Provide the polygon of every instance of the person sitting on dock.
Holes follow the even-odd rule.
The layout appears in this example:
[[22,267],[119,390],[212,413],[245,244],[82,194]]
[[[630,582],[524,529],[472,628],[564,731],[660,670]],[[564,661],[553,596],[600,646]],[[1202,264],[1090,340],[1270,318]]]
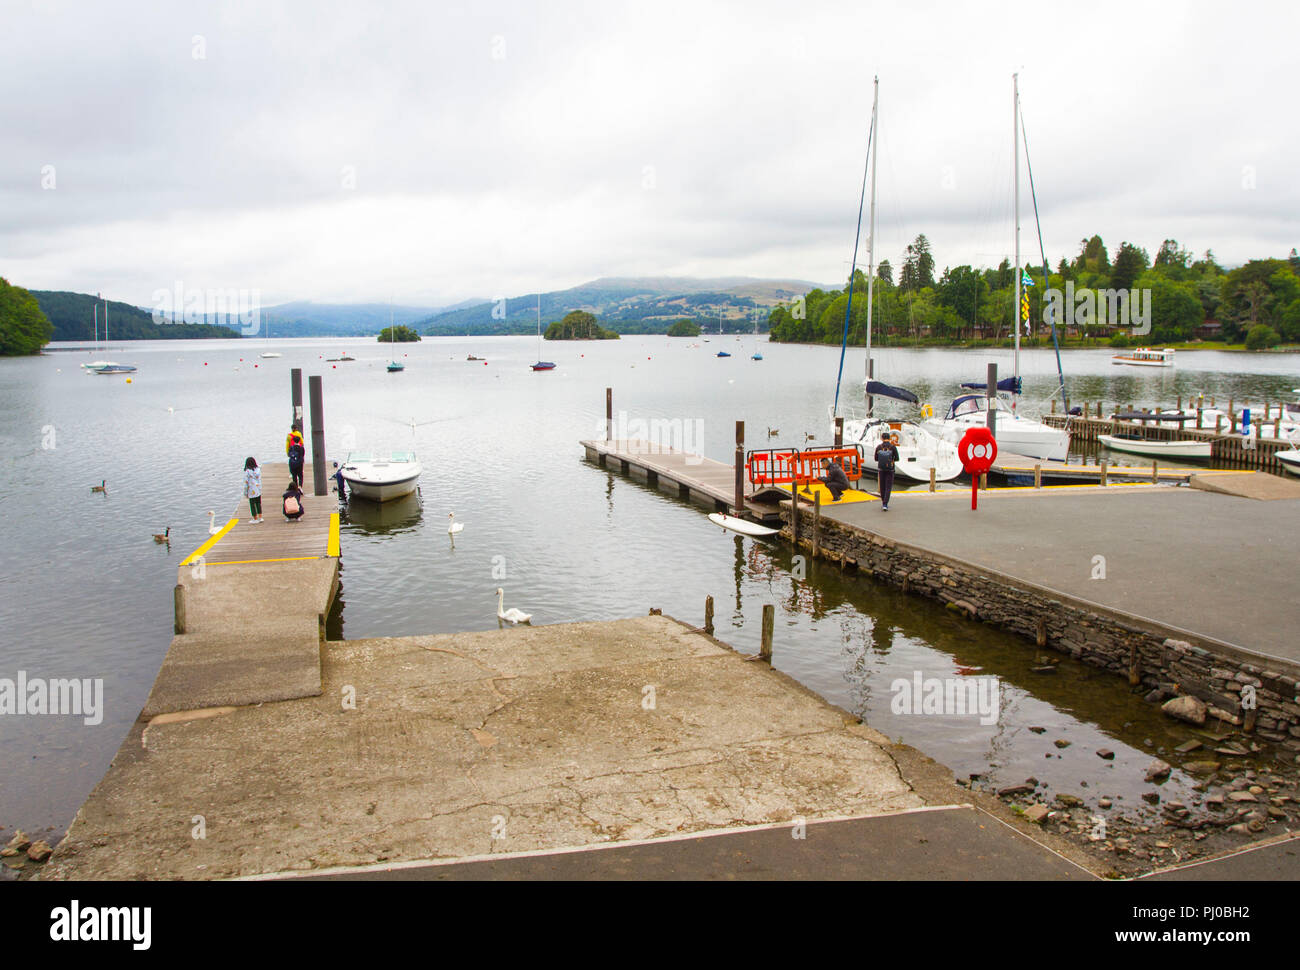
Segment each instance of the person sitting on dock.
[[834,502],[838,502],[844,492],[850,488],[850,484],[842,467],[828,459],[822,459],[823,476],[819,481],[826,486]]
[[297,521],[302,517],[305,511],[302,500],[304,495],[296,481],[291,481],[289,487],[283,494],[283,514],[288,521]]

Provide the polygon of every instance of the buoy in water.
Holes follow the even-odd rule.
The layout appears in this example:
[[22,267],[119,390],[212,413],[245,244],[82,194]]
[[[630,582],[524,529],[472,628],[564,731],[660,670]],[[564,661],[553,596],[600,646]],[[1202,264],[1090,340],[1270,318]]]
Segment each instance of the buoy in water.
[[126,377],[126,382],[127,384],[131,384],[132,383],[132,379],[128,377],[127,379]]

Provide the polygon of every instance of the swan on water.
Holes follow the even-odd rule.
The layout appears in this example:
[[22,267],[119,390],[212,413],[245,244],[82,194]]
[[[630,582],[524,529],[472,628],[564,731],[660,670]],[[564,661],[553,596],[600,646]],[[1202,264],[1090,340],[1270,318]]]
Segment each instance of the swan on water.
[[503,599],[504,593],[502,588],[498,587],[496,591],[498,598],[498,608],[497,612],[498,618],[512,624],[525,623],[529,623],[531,619],[531,614],[526,614],[513,607],[507,611],[503,609]]
[[210,510],[208,514],[210,518],[208,530],[210,535],[216,535],[221,531],[222,527],[215,525],[215,512]]
[[447,531],[449,535],[454,535],[460,533],[464,527],[462,523],[456,523],[454,520],[454,513],[449,513],[448,517],[449,521],[449,525]]

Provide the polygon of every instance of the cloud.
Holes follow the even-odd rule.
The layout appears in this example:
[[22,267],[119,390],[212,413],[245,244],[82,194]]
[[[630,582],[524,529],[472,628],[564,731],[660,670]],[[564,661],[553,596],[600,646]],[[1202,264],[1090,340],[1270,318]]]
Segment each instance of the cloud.
[[[894,5],[496,3],[453,11],[434,4],[269,3],[184,7],[126,0],[108,8],[39,1],[6,16],[15,44],[4,72],[24,93],[0,106],[0,274],[30,287],[88,290],[147,305],[153,289],[173,284],[259,288],[267,302],[300,299],[447,303],[468,297],[560,288],[602,275],[687,274],[843,279],[852,250],[874,75],[881,77],[877,258],[897,263],[908,240],[925,231],[940,265],[992,265],[1011,250],[1011,79],[1017,69],[1048,259],[1074,254],[1081,237],[1101,232],[1113,251],[1124,238],[1154,251],[1167,235],[1228,261],[1283,254],[1291,247],[1300,198],[1292,176],[1300,135],[1288,122],[1289,44],[1298,16],[1286,6],[1260,18],[1236,18],[1204,3],[1145,8],[1104,2],[1085,11],[939,4]],[[1022,178],[1022,252],[1038,250],[1027,181]],[[43,166],[54,165],[57,188],[42,189]]]

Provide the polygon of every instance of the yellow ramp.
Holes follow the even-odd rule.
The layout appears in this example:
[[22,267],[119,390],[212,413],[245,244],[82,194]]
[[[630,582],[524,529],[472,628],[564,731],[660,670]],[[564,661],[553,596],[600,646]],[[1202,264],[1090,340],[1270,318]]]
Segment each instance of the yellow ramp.
[[832,500],[830,491],[823,485],[819,483],[802,486],[799,491],[800,498],[811,503],[815,501],[815,496],[820,495],[822,507],[845,505],[862,502],[878,501],[878,497],[867,492],[851,489],[845,491],[838,502]]

